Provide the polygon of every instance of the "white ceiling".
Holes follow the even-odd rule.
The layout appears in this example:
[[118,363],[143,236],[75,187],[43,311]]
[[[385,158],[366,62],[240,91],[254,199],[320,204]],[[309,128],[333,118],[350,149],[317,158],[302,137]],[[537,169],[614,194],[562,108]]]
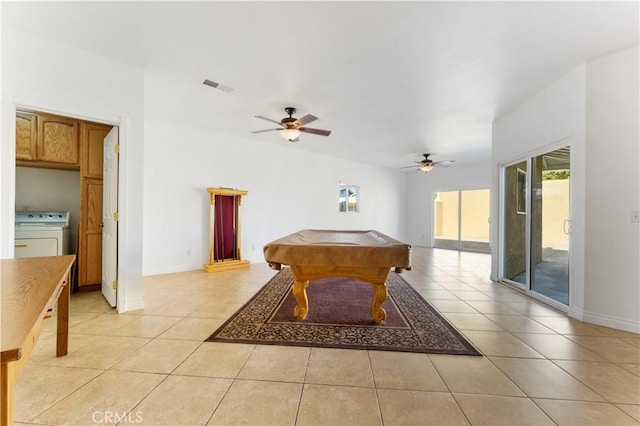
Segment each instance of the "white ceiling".
[[[275,132],[253,135],[251,131],[274,127],[270,123],[252,117],[259,114],[278,120],[285,116],[284,106],[295,106],[299,117],[309,113],[320,118],[309,126],[333,130],[330,137],[303,134],[296,147],[393,168],[410,165],[429,151],[435,161],[449,159],[457,164],[490,159],[491,122],[587,60],[639,43],[638,2],[604,2],[135,2],[2,2],[2,23],[146,69],[171,81],[166,91],[184,104],[191,104],[189,118],[193,123],[266,143],[289,144]],[[230,94],[201,85],[205,77],[235,89]]]

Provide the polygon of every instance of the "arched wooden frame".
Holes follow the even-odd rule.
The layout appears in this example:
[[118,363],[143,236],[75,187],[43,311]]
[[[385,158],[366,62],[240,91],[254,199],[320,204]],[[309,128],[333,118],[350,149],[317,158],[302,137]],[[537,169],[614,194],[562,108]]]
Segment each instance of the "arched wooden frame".
[[241,259],[241,231],[239,210],[242,198],[249,191],[225,188],[207,188],[210,200],[209,263],[203,266],[206,272],[210,272],[248,267],[250,262]]

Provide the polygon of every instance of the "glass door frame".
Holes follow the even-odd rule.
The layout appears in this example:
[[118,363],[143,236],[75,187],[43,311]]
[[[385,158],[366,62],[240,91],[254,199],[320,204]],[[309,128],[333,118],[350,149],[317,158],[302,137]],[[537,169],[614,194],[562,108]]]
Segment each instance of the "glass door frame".
[[[486,242],[488,247],[486,250],[480,248],[476,249],[469,247],[464,247],[462,236],[462,213],[463,205],[462,201],[464,192],[479,191],[488,191],[489,196],[488,205],[488,228],[487,232],[490,239],[490,232],[491,221],[490,217],[491,213],[491,188],[474,188],[470,189],[459,189],[444,191],[433,191],[430,198],[431,202],[431,237],[430,246],[434,248],[439,248],[470,252],[485,253],[491,253],[490,242]],[[435,226],[436,212],[435,208],[436,194],[447,193],[457,192],[457,238],[455,248],[445,247],[436,247],[436,228]]]
[[[499,244],[498,273],[499,280],[520,289],[530,294],[531,249],[530,243],[531,239],[531,227],[530,214],[532,205],[531,194],[531,157],[525,156],[511,161],[499,164],[500,170],[499,212],[500,223],[499,232]],[[507,168],[521,163],[526,161],[525,180],[525,245],[525,283],[520,283],[505,277],[505,250],[506,246],[505,239],[507,234],[506,229],[506,216],[504,211],[506,203],[506,178]]]
[[[498,164],[499,170],[499,190],[498,197],[499,207],[498,268],[498,280],[516,288],[524,292],[528,295],[564,312],[568,312],[571,304],[571,298],[566,305],[540,293],[535,292],[532,288],[531,278],[532,270],[531,258],[532,250],[532,223],[531,214],[533,206],[532,191],[532,172],[535,165],[535,158],[542,155],[567,146],[572,152],[573,150],[571,138],[567,138],[550,145],[526,153],[516,158]],[[527,167],[525,192],[526,196],[525,203],[526,209],[525,244],[526,262],[525,285],[505,277],[505,254],[506,222],[505,218],[506,190],[506,168],[526,161]],[[569,296],[571,293],[571,235],[569,234],[568,242],[569,262]],[[571,218],[572,206],[572,196],[573,186],[570,182],[569,193],[569,223]]]

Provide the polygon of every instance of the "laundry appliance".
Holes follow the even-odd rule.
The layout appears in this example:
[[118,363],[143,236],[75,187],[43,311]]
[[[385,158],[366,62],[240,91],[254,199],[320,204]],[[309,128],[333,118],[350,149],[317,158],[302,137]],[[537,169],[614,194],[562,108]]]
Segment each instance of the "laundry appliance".
[[18,211],[15,216],[15,258],[46,256],[64,255],[70,253],[69,228],[69,212],[31,211]]

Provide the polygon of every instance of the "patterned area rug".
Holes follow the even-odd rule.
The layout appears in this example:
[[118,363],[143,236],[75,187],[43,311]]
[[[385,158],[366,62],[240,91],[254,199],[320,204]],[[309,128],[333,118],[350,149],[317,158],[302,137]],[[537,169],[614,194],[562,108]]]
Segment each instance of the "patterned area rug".
[[375,324],[371,318],[370,305],[373,292],[370,284],[346,278],[330,278],[310,282],[307,291],[309,306],[309,316],[302,321],[293,317],[293,307],[297,304],[291,292],[293,279],[289,268],[283,268],[247,303],[206,340],[212,342],[223,342],[360,349],[444,354],[481,355],[476,349],[402,278],[394,272],[390,273],[387,283],[389,295],[383,306],[387,313],[387,320],[382,324]]

